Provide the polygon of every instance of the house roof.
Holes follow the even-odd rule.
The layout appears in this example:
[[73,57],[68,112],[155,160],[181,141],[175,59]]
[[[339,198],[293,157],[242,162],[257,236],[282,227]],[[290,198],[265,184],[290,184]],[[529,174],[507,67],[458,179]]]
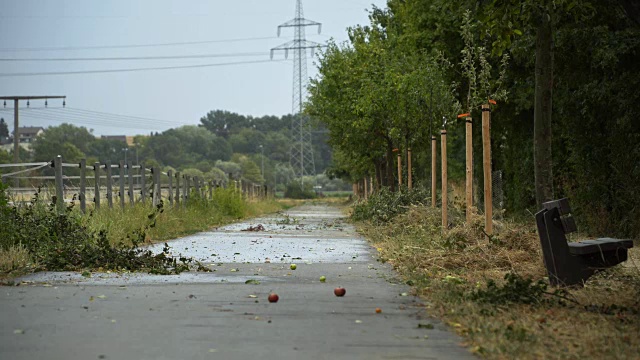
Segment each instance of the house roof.
[[[19,134],[24,136],[25,135],[36,135],[41,131],[43,131],[46,130],[42,127],[19,127]],[[14,133],[16,132],[11,132]]]

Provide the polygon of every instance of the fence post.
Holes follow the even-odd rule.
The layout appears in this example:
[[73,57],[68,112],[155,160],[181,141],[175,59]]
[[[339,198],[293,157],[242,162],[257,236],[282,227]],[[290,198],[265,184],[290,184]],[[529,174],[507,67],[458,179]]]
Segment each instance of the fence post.
[[99,162],[95,162],[94,165],[94,181],[95,179],[94,188],[94,200],[95,208],[97,211],[100,207],[100,175],[99,171],[101,166]]
[[181,176],[180,172],[176,172],[175,176],[176,180],[176,190],[175,197],[176,205],[179,205],[180,203],[181,196],[180,195],[180,180]]
[[483,148],[483,160],[484,182],[484,196],[485,218],[485,231],[487,235],[493,235],[492,224],[492,180],[491,157],[490,119],[490,105],[484,104],[482,107],[482,126]]
[[64,195],[63,180],[62,157],[59,155],[54,158],[53,164],[55,172],[56,201],[56,207],[59,214],[64,213]]
[[193,179],[194,181],[195,192],[197,195],[197,196],[201,197],[199,181],[199,179],[196,175]]
[[133,206],[135,201],[134,183],[132,171],[132,163],[130,160],[126,165],[128,172],[128,181],[129,189],[128,194],[130,201],[130,205]]
[[152,191],[152,203],[155,208],[159,203],[160,198],[159,197],[160,184],[159,183],[159,168],[157,167],[153,167],[152,170],[152,178],[153,182]]
[[120,160],[119,163],[119,170],[120,168],[119,175],[120,175],[119,180],[119,191],[121,208],[124,210],[125,202],[125,171],[124,160]]
[[214,183],[213,181],[209,181],[209,199],[213,199],[213,189]]
[[183,206],[186,206],[187,200],[189,196],[189,178],[186,174],[184,175],[183,176],[183,197],[182,195],[183,201]]
[[173,180],[173,172],[172,170],[168,170],[167,172],[168,180],[168,185],[169,189],[168,196],[169,203],[172,207],[173,205],[173,186],[172,188]]
[[84,158],[80,160],[80,194],[79,192],[80,207],[82,213],[86,213],[86,158],[85,160]]
[[112,176],[111,161],[107,161],[105,167],[106,165],[106,174],[107,180],[106,178],[107,190],[107,197],[109,208],[113,208],[112,180]]
[[443,230],[448,230],[448,201],[447,166],[447,132],[445,128],[441,132],[441,141],[442,171],[441,169],[442,175],[442,224]]
[[146,203],[147,192],[146,191],[146,169],[143,161],[140,165],[139,171],[141,188],[140,190],[141,192],[141,200],[143,204]]
[[185,178],[185,183],[186,187],[185,192],[185,201],[191,197],[191,177],[187,176]]

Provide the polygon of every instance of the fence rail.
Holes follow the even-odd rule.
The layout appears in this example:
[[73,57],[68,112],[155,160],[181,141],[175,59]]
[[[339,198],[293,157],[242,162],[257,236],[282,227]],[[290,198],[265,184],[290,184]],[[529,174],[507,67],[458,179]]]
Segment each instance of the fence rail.
[[[171,171],[163,172],[157,167],[145,168],[144,164],[134,165],[120,161],[117,165],[109,162],[86,165],[86,159],[81,159],[80,163],[64,163],[61,155],[49,162],[0,164],[0,169],[10,169],[10,173],[0,174],[3,183],[6,179],[40,181],[39,187],[43,187],[43,181],[54,180],[53,184],[45,185],[45,189],[55,188],[55,199],[58,210],[63,211],[66,203],[79,202],[81,211],[86,212],[88,199],[95,209],[100,209],[103,199],[107,201],[107,206],[113,208],[115,199],[123,209],[127,204],[146,203],[149,199],[154,207],[166,198],[171,206],[184,206],[190,198],[212,199],[215,188],[233,188],[239,195],[249,199],[271,196],[273,192],[265,186],[242,179],[225,181],[217,180],[205,180],[196,176],[190,176]],[[21,202],[20,195],[33,192],[36,186],[24,187],[12,186],[7,190],[14,195],[14,202]],[[55,175],[31,175],[27,174],[46,168],[53,168]],[[80,169],[74,171],[75,175],[64,175],[64,169]]]

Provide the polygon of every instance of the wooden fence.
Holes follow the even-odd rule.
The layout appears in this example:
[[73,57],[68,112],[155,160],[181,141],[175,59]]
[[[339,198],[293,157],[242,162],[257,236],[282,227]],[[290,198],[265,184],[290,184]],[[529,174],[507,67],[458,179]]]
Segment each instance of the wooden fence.
[[[196,176],[190,176],[171,171],[163,172],[157,167],[147,168],[143,165],[134,165],[130,162],[121,161],[117,164],[96,162],[87,166],[86,159],[81,159],[79,163],[64,163],[61,155],[49,162],[35,163],[1,164],[0,168],[19,169],[10,173],[0,175],[4,183],[8,179],[37,181],[45,188],[54,188],[57,208],[62,211],[66,203],[78,201],[82,212],[86,212],[88,202],[93,203],[94,209],[99,209],[103,206],[114,207],[114,202],[119,202],[120,208],[140,202],[145,203],[150,200],[154,207],[164,198],[172,206],[185,205],[190,198],[212,199],[216,188],[233,188],[239,195],[251,199],[272,196],[271,192],[267,187],[243,179],[226,181],[214,180],[205,180]],[[20,194],[32,193],[35,186],[23,188],[8,188],[16,200]],[[32,172],[53,167],[54,176],[32,176]],[[80,175],[64,175],[64,168],[77,169],[72,172]]]

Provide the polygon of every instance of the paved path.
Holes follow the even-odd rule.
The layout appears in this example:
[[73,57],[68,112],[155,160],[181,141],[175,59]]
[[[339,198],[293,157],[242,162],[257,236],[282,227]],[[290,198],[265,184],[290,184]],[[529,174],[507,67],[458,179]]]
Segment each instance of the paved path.
[[[340,359],[456,359],[475,358],[457,344],[462,341],[426,314],[426,308],[415,298],[407,295],[408,287],[395,282],[393,273],[388,266],[376,262],[376,251],[357,235],[351,226],[343,222],[338,209],[322,206],[303,206],[289,210],[288,217],[281,216],[257,219],[180,239],[170,243],[174,251],[203,261],[215,271],[210,273],[185,273],[178,276],[155,276],[144,274],[95,274],[89,279],[74,273],[40,273],[21,279],[23,283],[16,287],[0,287],[0,359]],[[268,303],[267,296],[271,290],[280,296],[279,303]],[[333,288],[343,286],[347,291],[344,297],[334,297]],[[240,231],[262,223],[266,231],[256,232]],[[289,269],[290,262],[298,264],[295,272]],[[324,284],[318,280],[323,274],[327,279]],[[244,284],[248,280],[254,280],[260,284]]]

